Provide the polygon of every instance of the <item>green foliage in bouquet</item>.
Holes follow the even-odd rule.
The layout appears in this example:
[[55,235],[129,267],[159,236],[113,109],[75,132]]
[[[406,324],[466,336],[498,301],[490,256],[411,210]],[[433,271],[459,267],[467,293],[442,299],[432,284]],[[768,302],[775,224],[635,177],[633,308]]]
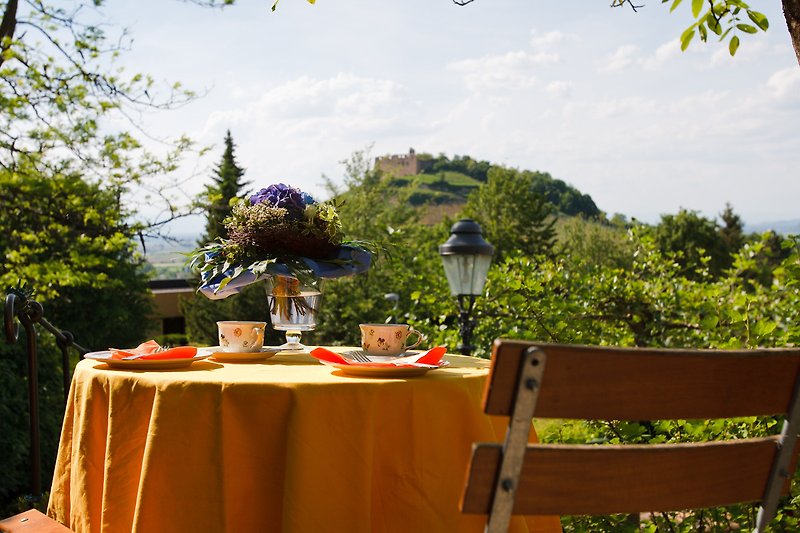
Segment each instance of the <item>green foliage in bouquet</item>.
[[306,284],[313,284],[315,278],[305,259],[337,264],[346,264],[355,261],[337,254],[343,246],[350,246],[371,252],[372,248],[369,243],[345,240],[335,201],[317,202],[309,194],[281,183],[272,185],[247,198],[239,199],[232,207],[231,215],[223,221],[229,237],[199,248],[189,255],[189,267],[199,270],[204,280],[220,279],[219,290],[248,270],[257,276],[266,274],[271,266],[279,263],[288,267],[291,275],[301,280]]

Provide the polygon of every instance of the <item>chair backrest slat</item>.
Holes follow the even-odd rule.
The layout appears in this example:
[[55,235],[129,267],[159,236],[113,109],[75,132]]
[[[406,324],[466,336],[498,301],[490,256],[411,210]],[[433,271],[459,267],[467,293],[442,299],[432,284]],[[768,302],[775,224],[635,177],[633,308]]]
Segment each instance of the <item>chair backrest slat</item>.
[[[788,493],[800,446],[795,434],[800,430],[800,348],[745,350],[701,350],[649,349],[564,345],[498,340],[494,345],[491,371],[485,390],[484,407],[487,414],[511,416],[505,443],[476,443],[460,508],[467,513],[488,514],[487,533],[505,532],[512,514],[607,514],[649,511],[675,511],[761,501],[757,531],[763,531],[775,513],[778,493]],[[531,431],[530,413],[536,418],[569,418],[591,420],[713,419],[765,415],[785,415],[784,428],[780,435],[753,439],[645,445],[529,445],[523,449],[516,444]]]
[[[701,419],[780,414],[787,413],[794,384],[800,370],[800,349],[719,351],[715,350],[679,350],[597,347],[537,344],[548,353],[546,373],[542,381],[536,408],[536,417],[618,420]],[[502,341],[495,345],[495,359],[485,400],[485,409],[488,414],[509,416],[514,400],[519,357],[533,344],[520,341]]]
[[[684,445],[608,445],[602,446],[532,445],[527,448],[513,514],[593,514],[632,513],[642,511],[670,511],[760,501],[777,446],[777,437],[761,439],[696,443]],[[501,459],[502,447],[496,443],[476,445],[462,506],[464,513],[488,514],[491,502],[493,485]],[[789,493],[788,479],[783,488],[783,494]]]

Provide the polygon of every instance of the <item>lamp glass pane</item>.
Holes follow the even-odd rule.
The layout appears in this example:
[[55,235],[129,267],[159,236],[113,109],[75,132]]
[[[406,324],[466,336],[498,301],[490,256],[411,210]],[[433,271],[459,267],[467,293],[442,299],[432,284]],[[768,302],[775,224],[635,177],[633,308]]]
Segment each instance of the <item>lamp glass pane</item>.
[[442,257],[445,273],[449,284],[451,295],[455,296],[460,295],[481,295],[483,290],[491,260],[491,256],[487,255],[446,255]]

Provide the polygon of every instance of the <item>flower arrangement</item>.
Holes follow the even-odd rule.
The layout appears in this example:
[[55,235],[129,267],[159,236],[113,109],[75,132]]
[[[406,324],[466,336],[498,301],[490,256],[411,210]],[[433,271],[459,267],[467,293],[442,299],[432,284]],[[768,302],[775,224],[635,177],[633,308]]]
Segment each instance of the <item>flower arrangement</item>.
[[335,202],[318,202],[310,195],[298,189],[279,182],[264,188],[247,198],[241,198],[233,204],[231,214],[223,222],[229,237],[201,247],[189,254],[189,267],[202,273],[200,291],[210,298],[223,298],[238,290],[244,285],[272,276],[290,276],[302,281],[304,285],[312,285],[320,278],[333,278],[365,271],[369,268],[373,248],[369,243],[345,240]]

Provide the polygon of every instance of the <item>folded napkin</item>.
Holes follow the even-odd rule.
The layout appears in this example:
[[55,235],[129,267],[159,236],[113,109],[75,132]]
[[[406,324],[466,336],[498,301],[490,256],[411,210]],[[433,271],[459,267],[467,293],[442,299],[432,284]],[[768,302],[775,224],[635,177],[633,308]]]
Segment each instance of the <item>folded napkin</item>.
[[386,367],[396,366],[400,367],[407,366],[438,366],[442,357],[446,352],[446,347],[440,346],[432,349],[424,353],[389,361],[365,363],[350,360],[330,350],[320,347],[311,350],[310,354],[317,359],[331,363],[346,365]]
[[110,348],[111,358],[116,359],[131,358],[147,360],[156,359],[170,359],[191,358],[195,356],[198,348],[190,346],[183,346],[167,349],[163,349],[154,339],[141,344],[137,347],[133,349],[126,349]]

